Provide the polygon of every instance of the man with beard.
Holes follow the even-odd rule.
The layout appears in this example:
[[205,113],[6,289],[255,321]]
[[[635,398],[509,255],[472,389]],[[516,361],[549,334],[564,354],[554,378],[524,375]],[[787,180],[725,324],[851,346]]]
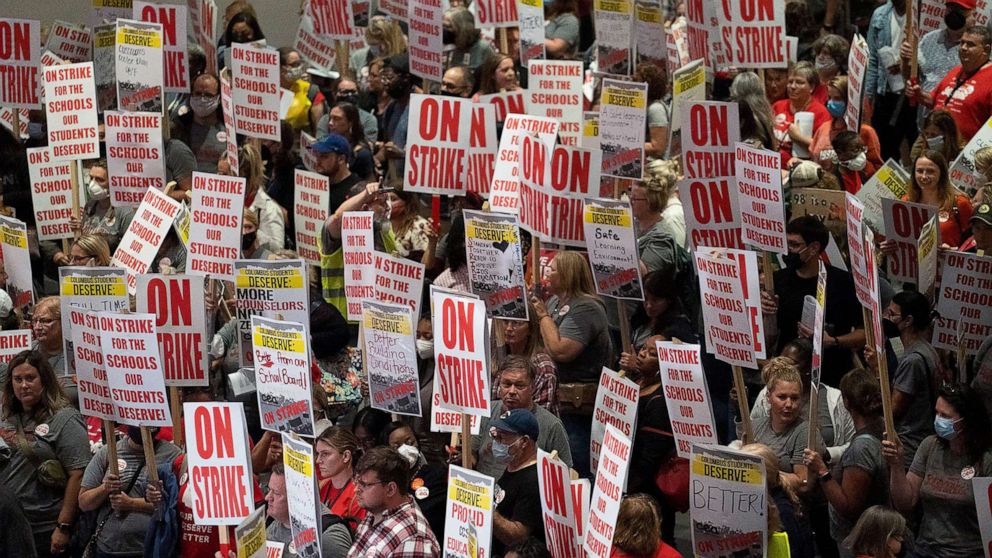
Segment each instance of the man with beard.
[[329,213],[333,214],[350,195],[357,185],[363,180],[349,170],[349,158],[352,152],[350,142],[343,136],[333,131],[309,147],[315,156],[315,166],[314,171],[329,178],[330,183],[329,187],[330,197]]

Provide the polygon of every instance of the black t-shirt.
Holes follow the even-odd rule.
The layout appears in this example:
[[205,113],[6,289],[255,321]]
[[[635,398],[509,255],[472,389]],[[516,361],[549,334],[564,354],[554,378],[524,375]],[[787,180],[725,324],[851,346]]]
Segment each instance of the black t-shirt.
[[341,181],[330,185],[330,202],[329,210],[332,215],[338,208],[351,194],[353,187],[362,182],[362,178],[353,173]]
[[[524,524],[530,528],[530,535],[540,541],[544,541],[544,530],[538,480],[538,472],[536,463],[517,471],[511,472],[507,470],[498,480],[495,492],[497,505],[495,510],[506,519]],[[492,555],[501,557],[506,551],[507,547],[494,536],[492,542]]]
[[[827,266],[826,305],[824,319],[824,334],[833,337],[848,334],[855,328],[863,328],[863,322],[860,303],[856,295],[853,279],[850,273],[832,266]],[[791,269],[783,269],[774,273],[775,293],[779,296],[777,319],[779,333],[778,342],[778,349],[798,337],[798,324],[801,320],[805,295],[815,296],[817,277],[801,278]],[[831,347],[824,350],[821,372],[821,381],[835,387],[839,385],[839,378],[852,367],[852,354],[850,350],[842,347]]]

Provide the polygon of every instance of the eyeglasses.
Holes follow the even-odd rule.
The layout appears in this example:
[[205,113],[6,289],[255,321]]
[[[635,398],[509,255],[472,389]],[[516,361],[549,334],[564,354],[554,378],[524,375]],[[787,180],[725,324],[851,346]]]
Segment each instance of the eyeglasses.
[[355,483],[356,489],[361,489],[363,490],[371,486],[381,484],[385,484],[385,481],[380,481],[366,482],[362,480],[357,476],[353,478],[353,482]]
[[86,263],[91,260],[95,259],[95,256],[71,256],[70,261],[73,264],[77,264]]
[[49,327],[59,320],[53,319],[48,319],[36,318],[30,320],[31,326],[39,325],[43,327]]

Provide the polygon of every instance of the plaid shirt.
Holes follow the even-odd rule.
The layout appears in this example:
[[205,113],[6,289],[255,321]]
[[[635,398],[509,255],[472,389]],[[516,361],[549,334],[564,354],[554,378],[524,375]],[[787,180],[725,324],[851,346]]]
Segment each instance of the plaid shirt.
[[425,518],[414,502],[411,496],[408,501],[395,509],[384,512],[380,521],[376,524],[372,513],[368,514],[358,527],[355,540],[348,554],[348,558],[437,558],[441,556],[440,547]]

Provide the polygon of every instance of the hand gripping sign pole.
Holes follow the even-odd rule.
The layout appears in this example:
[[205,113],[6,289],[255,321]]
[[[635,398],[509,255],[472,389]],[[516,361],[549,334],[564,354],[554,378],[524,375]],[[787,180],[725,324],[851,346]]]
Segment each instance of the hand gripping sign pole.
[[737,365],[732,365],[734,388],[737,394],[738,405],[741,418],[743,431],[741,439],[745,445],[754,441],[753,432],[746,392],[746,387],[741,366]]

